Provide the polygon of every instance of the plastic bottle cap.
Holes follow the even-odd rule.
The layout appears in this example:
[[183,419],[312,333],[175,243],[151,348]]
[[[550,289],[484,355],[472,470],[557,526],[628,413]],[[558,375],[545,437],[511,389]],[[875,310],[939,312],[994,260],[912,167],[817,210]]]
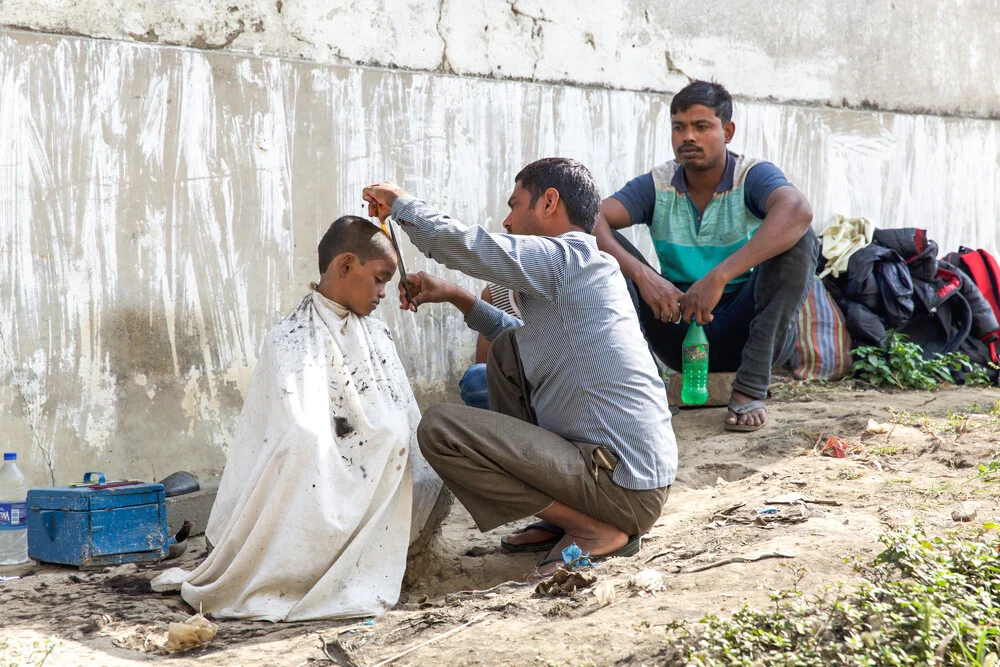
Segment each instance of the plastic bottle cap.
[[17,454],[13,452],[5,452],[3,456],[3,460],[6,461],[13,461],[17,459]]

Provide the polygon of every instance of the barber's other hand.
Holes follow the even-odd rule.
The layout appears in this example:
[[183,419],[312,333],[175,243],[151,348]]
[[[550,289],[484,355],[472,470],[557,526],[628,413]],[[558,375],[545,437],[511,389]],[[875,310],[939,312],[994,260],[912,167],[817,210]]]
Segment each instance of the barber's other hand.
[[378,217],[382,223],[390,215],[393,204],[398,197],[408,195],[403,189],[391,182],[387,181],[382,183],[372,185],[363,189],[363,198],[368,204],[368,213],[369,217]]
[[702,325],[709,323],[713,320],[712,312],[719,302],[727,282],[711,272],[693,284],[680,299],[683,320],[689,322],[693,320]]
[[640,280],[635,281],[640,297],[648,304],[656,318],[664,322],[679,322],[681,310],[679,304],[684,293],[672,283],[663,277],[653,269],[648,269]]
[[407,280],[413,300],[412,305],[407,299],[401,279],[398,286],[400,301],[400,308],[404,310],[416,310],[410,306],[418,306],[427,303],[451,302],[457,286],[446,280],[422,271],[407,275]]

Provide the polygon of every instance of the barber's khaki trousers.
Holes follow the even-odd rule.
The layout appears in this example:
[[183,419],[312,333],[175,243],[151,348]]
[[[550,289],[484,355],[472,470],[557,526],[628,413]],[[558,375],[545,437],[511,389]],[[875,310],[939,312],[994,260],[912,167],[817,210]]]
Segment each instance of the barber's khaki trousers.
[[454,404],[438,404],[430,407],[424,414],[417,431],[419,446],[427,460],[470,513],[481,531],[488,531],[506,523],[541,512],[555,500],[620,529],[631,536],[646,533],[659,517],[669,492],[669,487],[650,490],[631,490],[619,486],[611,478],[616,461],[612,453],[593,444],[570,441],[537,426],[530,405],[530,388],[525,379],[512,329],[504,332],[491,344],[487,367],[487,379],[491,411]]

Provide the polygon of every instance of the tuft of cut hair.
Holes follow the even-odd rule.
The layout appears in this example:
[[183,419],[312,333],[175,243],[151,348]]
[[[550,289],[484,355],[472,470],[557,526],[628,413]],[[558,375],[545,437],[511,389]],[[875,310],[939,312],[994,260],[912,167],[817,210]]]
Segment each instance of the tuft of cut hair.
[[671,101],[670,108],[671,115],[685,111],[694,105],[701,105],[712,109],[723,124],[732,120],[733,112],[733,106],[732,97],[725,87],[718,83],[713,81],[696,80],[686,86],[675,95]]
[[393,257],[394,251],[390,240],[379,226],[364,218],[352,215],[347,215],[338,218],[332,223],[318,244],[318,266],[320,274],[324,274],[335,257],[345,253],[354,253],[362,265],[372,259],[387,259]]
[[532,195],[531,204],[534,205],[542,194],[550,188],[554,188],[565,205],[569,221],[587,232],[592,233],[597,221],[600,208],[600,193],[592,174],[583,164],[570,158],[552,157],[538,160],[527,165],[516,176],[514,180]]

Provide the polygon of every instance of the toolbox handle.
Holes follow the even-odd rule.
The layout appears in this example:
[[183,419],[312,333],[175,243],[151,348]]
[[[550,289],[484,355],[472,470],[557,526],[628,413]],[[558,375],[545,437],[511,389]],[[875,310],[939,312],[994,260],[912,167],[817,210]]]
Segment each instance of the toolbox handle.
[[[83,484],[106,484],[106,478],[103,472],[86,472],[83,478]],[[92,476],[97,474],[97,482],[93,481]]]

